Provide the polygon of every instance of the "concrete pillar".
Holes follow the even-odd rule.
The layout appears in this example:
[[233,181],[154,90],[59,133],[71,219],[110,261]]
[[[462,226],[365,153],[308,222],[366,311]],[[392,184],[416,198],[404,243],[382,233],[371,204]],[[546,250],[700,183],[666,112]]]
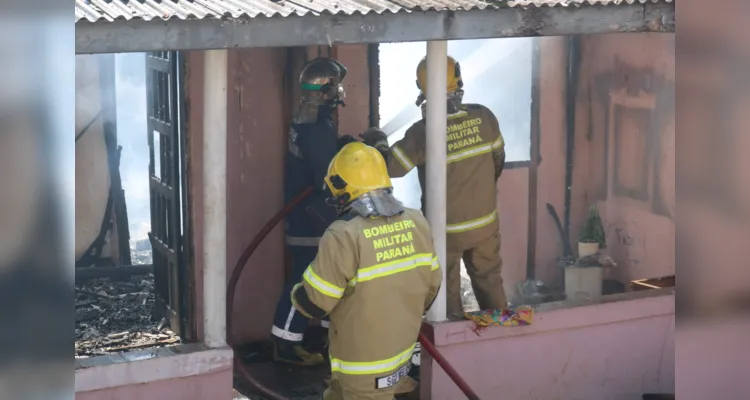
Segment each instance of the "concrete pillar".
[[203,315],[204,343],[211,348],[226,346],[226,285],[227,248],[226,235],[227,231],[226,218],[227,207],[226,196],[227,148],[227,72],[228,66],[227,49],[205,51],[204,90],[203,163],[203,193],[204,207],[203,250],[204,254],[203,275]]
[[434,245],[443,271],[443,283],[435,300],[427,315],[428,320],[437,322],[446,320],[446,263],[446,190],[447,150],[446,146],[447,114],[446,102],[447,94],[446,78],[447,74],[447,41],[428,41],[426,50],[427,66],[426,154],[426,179],[429,183],[426,188],[427,218],[430,224]]

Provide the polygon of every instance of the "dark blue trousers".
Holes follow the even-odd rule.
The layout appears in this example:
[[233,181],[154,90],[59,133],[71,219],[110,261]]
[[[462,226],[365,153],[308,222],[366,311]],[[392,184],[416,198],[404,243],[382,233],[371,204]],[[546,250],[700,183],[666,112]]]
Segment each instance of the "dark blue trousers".
[[[315,246],[289,246],[288,248],[292,257],[292,269],[290,279],[285,286],[277,306],[274,319],[274,324],[272,328],[272,334],[277,337],[290,341],[299,342],[303,340],[303,335],[309,323],[309,319],[304,316],[293,307],[291,300],[291,291],[294,285],[301,282],[304,271],[314,259],[317,253],[318,248]],[[320,323],[324,327],[329,327],[327,318]]]

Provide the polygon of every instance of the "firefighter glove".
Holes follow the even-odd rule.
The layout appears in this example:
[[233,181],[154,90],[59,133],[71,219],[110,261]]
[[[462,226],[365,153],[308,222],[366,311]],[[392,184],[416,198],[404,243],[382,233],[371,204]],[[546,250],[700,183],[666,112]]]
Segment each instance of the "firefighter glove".
[[344,135],[338,138],[338,150],[340,150],[346,145],[352,142],[356,141],[356,139],[349,135]]
[[377,149],[382,152],[388,150],[388,138],[386,134],[378,128],[374,127],[370,128],[360,135],[364,143],[368,145]]

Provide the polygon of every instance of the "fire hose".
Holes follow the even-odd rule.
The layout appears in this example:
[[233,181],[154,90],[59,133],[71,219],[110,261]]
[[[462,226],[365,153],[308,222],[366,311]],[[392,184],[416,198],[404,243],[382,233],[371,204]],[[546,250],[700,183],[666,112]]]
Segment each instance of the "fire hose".
[[[226,306],[227,318],[226,324],[228,337],[231,338],[234,295],[239,278],[248,260],[266,237],[291,210],[304,199],[312,193],[313,189],[309,187],[300,193],[287,203],[282,210],[272,217],[254,238],[244,251],[236,264],[229,281],[227,291],[227,302]],[[426,336],[421,331],[417,339],[421,345],[427,352],[442,368],[469,400],[479,400],[479,398],[458,373],[439,352]],[[235,367],[250,386],[260,394],[271,400],[287,400],[284,396],[269,388],[254,377],[243,364],[235,344],[230,339],[229,343],[234,351],[234,358]]]

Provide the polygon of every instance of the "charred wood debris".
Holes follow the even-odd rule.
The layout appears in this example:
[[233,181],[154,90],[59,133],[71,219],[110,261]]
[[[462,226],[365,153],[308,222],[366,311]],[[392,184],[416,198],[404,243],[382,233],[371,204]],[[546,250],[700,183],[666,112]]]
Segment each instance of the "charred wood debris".
[[77,268],[76,275],[75,306],[76,319],[75,326],[75,348],[76,358],[81,358],[132,351],[178,344],[181,340],[169,327],[166,319],[156,320],[152,319],[152,310],[155,305],[154,280],[150,249],[133,250],[133,266]]
[[[153,269],[150,247],[147,240],[136,243],[131,249],[133,265],[128,266],[76,268],[76,302],[75,347],[76,357],[88,357],[139,350],[176,344],[180,343],[180,338],[170,329],[166,320],[153,320],[151,316],[155,302]],[[461,288],[463,303],[471,310],[479,310],[467,273],[462,271]]]

